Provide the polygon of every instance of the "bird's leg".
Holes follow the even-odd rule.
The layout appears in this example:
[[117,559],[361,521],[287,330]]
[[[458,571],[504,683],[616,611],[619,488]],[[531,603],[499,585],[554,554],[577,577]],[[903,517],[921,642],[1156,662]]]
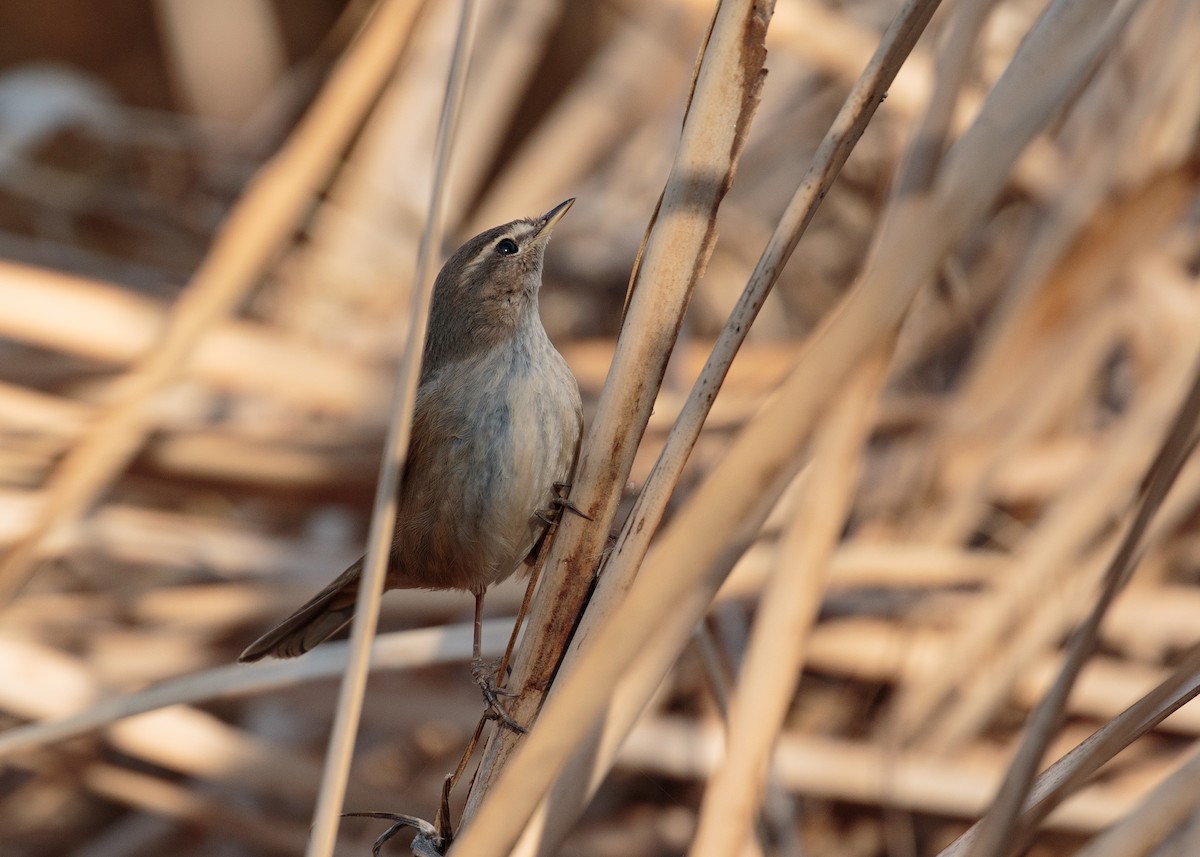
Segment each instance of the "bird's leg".
[[474,631],[473,638],[472,677],[481,690],[486,704],[486,716],[497,720],[499,724],[517,733],[524,734],[527,730],[515,721],[505,710],[500,702],[500,697],[513,695],[499,687],[494,672],[497,666],[495,662],[483,659],[481,650],[482,612],[484,594],[482,590],[475,593]]

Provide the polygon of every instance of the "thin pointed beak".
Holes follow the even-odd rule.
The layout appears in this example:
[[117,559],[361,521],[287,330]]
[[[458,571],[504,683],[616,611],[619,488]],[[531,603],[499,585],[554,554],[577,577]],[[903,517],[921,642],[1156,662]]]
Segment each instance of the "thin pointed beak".
[[572,198],[561,203],[549,211],[540,219],[541,225],[538,231],[538,237],[549,236],[555,226],[571,207],[576,200]]

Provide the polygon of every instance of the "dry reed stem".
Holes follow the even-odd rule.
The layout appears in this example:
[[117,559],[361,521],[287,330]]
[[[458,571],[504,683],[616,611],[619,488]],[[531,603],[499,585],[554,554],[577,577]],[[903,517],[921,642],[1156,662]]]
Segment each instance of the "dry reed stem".
[[980,823],[978,835],[969,853],[970,857],[995,857],[1005,850],[1014,833],[1014,825],[1045,751],[1062,720],[1067,698],[1081,669],[1098,644],[1100,627],[1111,603],[1128,582],[1144,549],[1143,541],[1152,520],[1183,467],[1194,446],[1197,426],[1200,422],[1200,366],[1199,362],[1193,374],[1193,382],[1146,476],[1134,517],[1104,576],[1101,590],[1092,609],[1067,644],[1065,661],[1055,683],[1030,716],[1026,732],[993,807]]
[[927,191],[935,176],[941,159],[952,140],[953,122],[960,94],[972,69],[970,64],[979,33],[997,0],[971,0],[955,6],[943,43],[936,54],[932,74],[932,90],[916,126],[912,132],[891,190],[894,198]]
[[[1009,844],[1015,846],[1026,840],[1030,832],[1060,804],[1078,790],[1084,781],[1131,743],[1200,693],[1200,647],[1194,647],[1176,668],[1157,686],[1082,742],[1039,776],[1022,800],[1020,828],[1012,831],[1013,837]],[[980,821],[940,853],[938,857],[963,857],[976,848],[980,829],[984,824]]]
[[[129,364],[148,352],[161,338],[171,315],[160,303],[111,284],[0,259],[0,335],[44,348],[110,364]],[[218,389],[261,394],[309,408],[367,415],[381,421],[384,413],[374,404],[384,397],[385,378],[370,367],[296,341],[261,323],[222,318],[207,329],[180,371]]]
[[1120,16],[1109,19],[1105,11],[1059,3],[1043,15],[988,98],[976,121],[948,153],[929,197],[901,201],[880,231],[873,267],[808,343],[801,364],[734,444],[648,554],[645,565],[655,572],[638,578],[624,603],[598,630],[541,714],[539,725],[503,771],[459,846],[474,856],[505,852],[574,748],[596,724],[622,675],[629,682],[634,671],[657,679],[638,689],[643,704],[685,643],[740,550],[744,548],[799,465],[804,442],[819,408],[829,401],[866,352],[894,332],[918,288],[931,277],[947,251],[990,207],[1019,153],[1083,83],[1121,27]]
[[1188,750],[1186,762],[1170,776],[1162,780],[1137,808],[1132,810],[1110,828],[1099,834],[1078,851],[1076,857],[1142,857],[1156,852],[1155,847],[1167,842],[1173,833],[1182,833],[1187,836],[1173,853],[1181,857],[1196,853],[1195,848],[1199,844],[1195,824],[1196,796],[1200,791],[1200,743]]
[[153,813],[157,816],[173,819],[177,822],[244,838],[262,848],[283,853],[296,853],[303,848],[308,836],[307,829],[301,825],[263,818],[256,813],[207,796],[195,789],[147,773],[137,772],[111,764],[95,763],[87,766],[79,775],[80,784],[92,792],[116,803]]
[[[793,0],[781,8],[767,47],[789,51],[831,75],[847,81],[852,81],[876,50],[878,41],[876,34],[843,11],[829,8],[813,0]],[[888,93],[888,99],[883,109],[907,119],[917,119],[930,103],[931,93],[938,83],[934,67],[927,53],[919,49],[900,71]],[[1044,140],[1034,139],[1015,166],[1013,182],[1036,199],[1050,199],[1061,186],[1062,159],[1056,150]],[[977,86],[963,91],[953,115],[953,130],[960,133],[977,113],[983,98]],[[678,0],[690,6],[699,5],[699,0]]]
[[[0,760],[108,727],[122,719],[172,706],[190,705],[272,691],[344,674],[350,649],[346,641],[327,643],[302,660],[268,662],[252,665],[227,665],[166,681],[144,690],[106,697],[86,665],[52,650],[0,640],[0,662],[6,673],[14,676],[19,665],[29,674],[18,696],[8,687],[2,698],[5,709],[32,719],[47,721],[11,728],[0,735]],[[471,655],[473,624],[466,623],[379,635],[372,646],[372,668],[383,671],[467,660]],[[485,654],[500,653],[512,629],[512,619],[485,620],[481,645]]]
[[[907,3],[895,18],[831,126],[764,251],[681,411],[652,473],[646,481],[606,564],[568,654],[568,665],[597,626],[609,615],[627,592],[703,426],[707,421],[717,395],[766,297],[850,153],[938,5],[937,1]],[[620,696],[616,696],[606,725],[608,735],[588,740],[600,748],[594,753],[579,753],[571,759],[554,788],[556,813],[544,822],[542,852],[554,847],[595,790],[640,703],[618,714]],[[521,848],[532,847],[527,840]],[[544,806],[538,813],[545,818]]]
[[192,4],[182,0],[158,0],[155,5],[165,57],[170,65],[174,84],[191,113],[203,121],[236,126],[243,131],[247,119],[262,102],[285,69],[286,61],[281,24],[271,4],[261,0],[239,3]]
[[[996,690],[976,681],[939,722],[937,737],[958,742],[952,760],[909,748],[899,794],[891,790],[888,748],[874,702],[885,688],[937,674],[940,654],[957,643],[950,631],[999,576],[1008,576],[1039,518],[1110,454],[1113,433],[1163,375],[1186,370],[1163,359],[1198,325],[1192,218],[1185,214],[1171,229],[1112,234],[1111,264],[1096,256],[1101,279],[1080,278],[1082,300],[1065,307],[1048,300],[1033,322],[1036,349],[1010,352],[1005,367],[1020,383],[988,401],[987,425],[960,425],[964,356],[1007,347],[984,336],[1026,284],[1068,300],[1059,272],[1038,286],[1104,196],[1135,193],[1098,209],[1122,212],[1171,168],[1178,126],[1195,128],[1182,11],[1195,23],[1200,7],[1185,0],[1152,0],[1068,116],[1043,136],[1065,165],[1053,197],[1009,191],[942,269],[962,302],[925,292],[901,335],[915,346],[882,405],[854,515],[853,539],[835,553],[823,619],[809,640],[804,683],[788,719],[791,731],[861,736],[859,740],[781,737],[788,785],[805,797],[804,814],[787,822],[813,851],[871,857],[891,848],[878,814],[896,802],[915,810],[913,855],[935,849],[984,804],[1018,719],[1052,684],[1061,657],[1051,637],[1080,608],[1120,522],[1115,515],[1065,559],[1061,584],[1013,621],[1001,644],[976,666],[1009,695],[982,739],[972,740]],[[214,472],[281,433],[276,462],[301,451],[313,469],[381,433],[384,419],[313,420],[281,397],[197,378],[156,401],[156,435],[117,490],[129,505],[103,507],[62,539],[62,560],[46,571],[66,592],[39,585],[6,615],[5,639],[39,641],[37,653],[0,646],[0,707],[11,720],[70,715],[94,699],[225,661],[245,628],[294,601],[357,546],[348,530],[360,511],[350,492],[256,492],[271,468],[253,466],[225,483],[169,481],[164,456],[181,472]],[[112,794],[81,782],[90,758],[112,751],[105,732],[9,759],[18,779],[0,803],[5,842],[82,857],[170,853],[199,856],[221,846],[267,852],[271,845],[221,820],[215,811],[260,803],[290,833],[310,802],[287,783],[258,782],[252,790],[198,767],[187,786],[215,799],[210,810],[153,819],[134,791],[182,776],[152,768],[171,746],[148,745],[127,761],[149,778]],[[1070,698],[1071,723],[1054,743],[1064,746],[1154,686],[1178,651],[1194,642],[1200,540],[1188,534],[1197,496],[1193,461],[1156,517],[1137,584],[1121,596],[1104,625],[1107,656],[1089,660]],[[696,796],[720,758],[720,741],[654,719],[631,732],[624,757],[591,767],[592,783],[613,766],[600,803],[570,831],[565,850],[627,854],[687,850],[695,816],[687,806],[654,800],[643,784]],[[769,227],[758,218],[786,203],[789,146],[817,142],[816,114],[832,115],[845,72],[819,77],[781,46],[782,3],[767,41],[775,67],[739,177],[709,275],[740,286]],[[366,806],[426,806],[473,705],[454,669],[374,679],[367,701],[356,773],[406,789],[400,800],[368,794]],[[587,308],[599,308],[629,234],[630,211],[650,206],[634,177],[667,172],[673,110],[646,119],[586,180],[605,202],[579,222],[556,258],[579,288],[543,306],[558,342]],[[32,386],[0,401],[0,460],[12,489],[0,496],[0,543],[21,533],[40,498],[31,490],[105,392],[101,384],[69,374],[84,362],[68,356],[27,363],[18,344],[11,380]],[[1040,833],[1035,850],[1065,854],[1174,770],[1185,738],[1200,735],[1200,708],[1193,701],[1124,753],[1048,829],[1075,830],[1071,837]],[[393,141],[419,138],[420,146],[388,147],[371,182],[395,203],[362,219],[376,242],[410,267],[422,193],[401,197],[387,177],[395,169],[428,183],[428,172],[411,168],[430,148],[431,87],[448,40],[437,37],[422,65],[410,47],[392,88],[413,88]],[[375,358],[395,354],[408,277],[383,273],[390,255],[359,260],[375,281],[366,300],[388,301],[388,316],[356,321],[358,277],[323,278],[317,297],[346,307],[341,317],[299,312],[313,326],[285,332]],[[313,731],[323,731],[332,682],[204,707],[311,764]],[[689,492],[796,356],[790,345],[771,355],[744,348],[706,425],[681,489]],[[759,596],[788,527],[781,502],[717,597],[743,601],[714,611],[731,652],[745,645],[739,623]],[[801,270],[788,271],[766,335],[794,335],[818,309],[805,290],[798,320],[794,286],[824,281],[824,254],[844,243],[817,224]],[[897,150],[876,136],[841,183],[864,231]],[[1028,22],[1029,6],[1007,4],[992,18],[979,54],[980,80],[992,80]],[[628,485],[641,485],[684,395],[669,383],[659,396]],[[983,470],[976,500],[989,511],[964,510],[957,530],[970,540],[936,545],[937,504]],[[661,701],[695,721],[708,708],[691,653],[661,688]],[[466,615],[448,592],[384,600],[391,622]],[[70,253],[71,245],[50,241],[31,257],[150,282],[151,270]],[[591,408],[612,350],[612,343],[583,345],[584,365],[570,359]],[[870,3],[851,10],[870,40],[888,11]],[[678,349],[668,374],[691,379],[705,362]],[[1157,245],[1130,265],[1115,245],[1139,240]],[[566,826],[561,777],[553,788],[552,824]],[[1195,852],[1177,835],[1159,845],[1156,857]],[[366,852],[370,843],[346,829],[339,844],[346,853]],[[904,131],[911,111],[902,111],[876,132]],[[279,283],[312,273],[303,263],[289,262]],[[276,584],[244,579],[271,570],[293,572]],[[588,16],[568,5],[563,36]],[[506,143],[523,146],[527,129],[511,128]],[[27,393],[50,386],[78,400]],[[195,431],[219,413],[221,433]],[[49,646],[75,653],[65,670]],[[176,742],[193,742],[202,730],[176,731]],[[107,586],[108,570],[119,565],[122,585]],[[1161,213],[1147,197],[1143,226]],[[328,234],[309,230],[318,256]],[[1175,79],[1175,94],[1145,83]],[[524,104],[537,110],[541,80]],[[11,238],[1,240],[15,255],[28,252]],[[138,746],[122,742],[118,761]]]
[[[1173,402],[1178,401],[1182,379],[1195,360],[1196,347],[1182,330],[1180,336],[1163,337],[1169,352],[1160,358],[1163,365],[1123,421],[1104,443],[1112,453],[1102,456],[1098,464],[1068,487],[1056,498],[1016,554],[1012,573],[1005,576],[990,596],[979,600],[962,620],[958,643],[947,648],[943,674],[906,690],[897,704],[896,727],[901,741],[916,737],[935,742],[929,746],[948,747],[953,732],[944,727],[986,698],[982,710],[994,710],[1008,684],[992,673],[980,674],[977,665],[1003,647],[1003,638],[1041,597],[1056,587],[1073,571],[1075,558],[1106,526],[1144,473],[1150,453],[1141,440],[1161,432]],[[1088,347],[1075,347],[1074,357],[1087,354],[1094,366],[1102,360],[1105,344],[1093,335],[1104,328],[1082,323],[1076,329],[1089,340]],[[1055,405],[1065,397],[1056,379],[1042,383],[1043,394],[1036,400]],[[1030,400],[1035,394],[1027,387],[1021,401],[1026,402],[1025,418],[1040,411]],[[1084,384],[1091,371],[1061,372],[1075,384]],[[935,710],[953,695],[959,696],[947,712],[935,719]],[[1004,459],[998,451],[988,462],[989,469]],[[1182,188],[1176,187],[1170,199],[1183,201]],[[1028,372],[1047,362],[1043,359],[1029,362]],[[1175,184],[1184,183],[1185,173],[1176,173]],[[1043,373],[1043,377],[1058,378],[1061,373]],[[979,488],[971,486],[970,493],[979,495]]]
[[80,431],[90,415],[91,409],[83,403],[0,381],[0,411],[3,415],[4,426],[51,436],[72,436]]
[[[981,811],[997,784],[997,769],[1004,755],[992,745],[974,746],[951,758],[941,758],[919,751],[908,751],[896,756],[873,742],[812,734],[788,733],[781,734],[774,755],[773,774],[782,787],[798,794],[873,806],[883,805],[935,815],[973,817]],[[622,768],[656,773],[675,778],[705,779],[722,756],[725,737],[719,727],[699,725],[693,721],[659,716],[645,718],[630,734],[618,760]],[[1146,792],[1146,782],[1138,775],[1090,785],[1057,809],[1046,822],[1049,829],[1087,833],[1097,831],[1130,811]],[[1176,765],[1172,757],[1153,765],[1154,773],[1164,775]]]
[[210,253],[173,309],[159,343],[118,384],[116,398],[54,472],[47,487],[48,499],[33,528],[0,561],[0,604],[8,601],[23,587],[41,556],[44,542],[55,530],[75,522],[124,468],[152,427],[146,407],[154,396],[182,373],[201,339],[236,308],[297,225],[314,193],[334,169],[336,157],[358,126],[399,54],[415,11],[414,5],[397,1],[383,3],[285,146],[259,173],[217,235]]
[[[996,640],[992,649],[982,653],[970,673],[964,676],[950,706],[936,717],[924,746],[943,752],[981,731],[1007,695],[1008,690],[1019,677],[1024,664],[1039,653],[1050,649],[1086,611],[1108,559],[1117,547],[1116,534],[1101,540],[1095,548],[1084,542],[1064,560],[1062,570],[1050,565],[1043,566],[1057,578],[1049,591],[1054,596],[1049,598],[1032,599],[1018,611],[1016,625],[1008,640]],[[1152,545],[1195,510],[1200,479],[1200,467],[1193,466],[1182,474],[1145,541]],[[1185,375],[1195,357],[1195,348],[1192,353],[1181,355],[1157,374],[1173,388],[1172,381]],[[1121,455],[1121,450],[1136,447],[1139,439],[1161,431],[1161,419],[1153,425],[1122,436],[1125,444],[1104,448],[1113,450],[1113,457]],[[1041,565],[1040,557],[1027,557],[1028,562]]]
[[[880,620],[852,619],[822,624],[815,629],[809,647],[808,663],[815,669],[853,681],[891,683],[905,666],[924,674],[937,672],[937,655],[947,642],[945,634],[930,629],[914,630]],[[1085,669],[1070,700],[1070,713],[1082,717],[1109,719],[1121,713],[1124,700],[1135,699],[1153,689],[1167,674],[1161,668],[1144,666],[1111,658],[1094,658]],[[1041,656],[1027,664],[1020,683],[1014,690],[1014,704],[1031,708],[1049,689],[1061,664],[1061,658],[1056,654]],[[1171,716],[1162,726],[1163,731],[1188,736],[1200,735],[1200,710],[1189,707]],[[1136,618],[1143,625],[1154,620],[1158,613],[1151,607],[1137,611]]]
[[680,80],[685,70],[678,57],[653,34],[662,13],[653,4],[639,7],[632,19],[624,22],[589,63],[578,80],[524,140],[522,146],[505,164],[474,212],[467,232],[474,233],[502,221],[514,210],[535,210],[550,194],[584,180],[599,160],[609,154],[625,134],[653,111],[663,110],[666,99],[677,94],[677,89],[666,82]]
[[[1059,389],[1051,390],[1043,367],[1076,358],[1082,341],[1101,348],[1094,333],[1088,333],[1088,311],[1116,287],[1116,275],[1146,243],[1161,235],[1188,198],[1190,183],[1182,170],[1170,168],[1130,194],[1104,205],[1049,273],[1023,269],[1021,278],[1039,286],[1036,290],[1019,282],[1013,287],[1018,297],[1009,301],[971,359],[962,388],[951,405],[941,446],[946,447],[962,437],[1016,448],[1020,441],[1046,424],[1055,405],[1064,397]],[[978,518],[981,499],[993,474],[1003,470],[1003,456],[996,454],[980,462],[973,477],[962,477],[962,486],[931,518],[937,523],[927,537],[945,543],[956,543],[967,537]],[[1087,373],[1054,373],[1079,385]],[[1020,423],[1011,426],[1012,413],[1023,415]],[[1047,392],[1035,399],[1031,390],[1041,387]],[[1128,314],[1117,307],[1121,319],[1127,323]],[[1077,338],[1072,344],[1060,341],[1069,335]]]
[[[508,127],[529,86],[545,47],[545,43],[563,10],[559,0],[507,0],[488,4],[481,12],[481,27],[489,36],[476,46],[455,151],[455,172],[448,184],[448,210],[453,223],[457,223],[478,195],[502,141],[502,130]],[[559,187],[550,187],[542,197],[514,202],[478,229],[467,230],[473,235],[511,219],[521,213],[547,210],[552,203],[549,198]]]
[[[0,646],[0,662],[6,675],[24,678],[4,685],[4,709],[32,719],[55,719],[9,730],[0,736],[0,759],[57,743],[109,726],[119,720],[174,705],[190,705],[269,692],[342,674],[345,667],[347,643],[328,643],[303,660],[262,663],[251,667],[227,665],[159,684],[143,691],[91,701],[102,694],[86,665],[51,650],[18,645],[14,642]],[[810,646],[809,663],[822,671],[859,681],[886,682],[895,680],[903,654],[935,670],[932,654],[945,645],[934,631],[922,631],[917,638],[907,629],[877,620],[855,619],[823,624],[815,630]],[[471,648],[471,625],[464,624],[379,635],[373,646],[373,668],[381,672],[467,659]],[[1092,717],[1114,717],[1118,700],[1143,693],[1159,681],[1161,671],[1103,658],[1089,664],[1072,699],[1072,711]],[[1124,598],[1117,609],[1125,608],[1125,622],[1141,627],[1163,616],[1166,605],[1179,607],[1178,636],[1188,636],[1194,604],[1179,599],[1195,593],[1182,589],[1176,593],[1145,593],[1142,605]],[[1029,666],[1018,692],[1019,701],[1042,697],[1057,667],[1057,657],[1048,657]],[[486,653],[498,653],[509,635],[510,618],[485,622],[483,643]],[[1200,735],[1200,713],[1186,708],[1171,717],[1164,726],[1181,734]]]
[[598,586],[571,647],[577,652],[595,628],[625,596],[659,526],[671,496],[729,370],[765,300],[822,201],[938,4],[933,2],[910,0],[900,11],[831,126],[768,243],[673,426],[672,431],[619,536],[618,541],[603,568]]
[[860,453],[869,433],[873,406],[886,376],[890,346],[865,359],[813,439],[813,457],[795,511],[795,519],[779,553],[776,570],[763,593],[729,713],[729,736],[725,756],[706,787],[695,840],[689,853],[701,857],[731,854],[747,835],[765,789],[772,747],[784,723],[803,665],[805,645],[825,591],[828,561],[841,535],[857,483]]
[[[859,79],[863,70],[877,53],[880,40],[879,36],[843,10],[832,8],[814,0],[789,0],[778,5],[767,38],[767,49],[791,54],[829,75],[850,83]],[[906,118],[916,116],[926,103],[933,76],[932,65],[924,51],[917,49],[898,71],[887,91],[886,111],[897,111]],[[704,0],[672,0],[695,16],[707,16],[709,6]]]
[[[762,45],[770,10],[747,0],[721,4],[700,62],[677,156],[630,283],[627,317],[593,423],[582,449],[571,500],[595,521],[566,514],[558,529],[529,618],[529,633],[518,653],[509,685],[520,690],[509,711],[520,722],[532,722],[551,683],[583,605],[639,441],[647,424],[689,297],[705,266],[715,238],[715,214],[729,187],[760,95],[765,51]],[[491,822],[479,822],[472,816],[486,807],[498,775],[520,737],[502,729],[490,739],[464,815],[464,843],[490,837]],[[474,846],[463,845],[464,852],[473,854]]]
[[372,640],[376,630],[398,510],[400,481],[407,455],[412,426],[412,414],[420,378],[421,362],[443,230],[446,178],[465,90],[478,7],[474,0],[463,0],[437,136],[429,211],[418,254],[411,301],[410,324],[383,455],[349,643],[350,654],[339,694],[314,816],[312,837],[306,852],[309,857],[331,857],[334,850],[366,686]]
[[[1007,689],[1017,682],[1025,666],[1042,652],[1047,651],[1084,615],[1103,576],[1104,569],[1119,546],[1118,534],[1114,534],[1073,560],[1074,568],[1064,574],[1053,598],[1044,599],[1028,610],[1019,630],[1009,642],[997,645],[996,651],[987,653],[976,665],[975,673],[988,677],[985,682],[971,675],[955,705],[939,719],[939,729],[929,744],[933,750],[942,751],[981,732],[1007,694]],[[1154,545],[1187,521],[1200,500],[1200,463],[1194,462],[1179,475],[1143,539],[1144,544]],[[1182,376],[1189,367],[1181,365],[1162,371],[1166,376]],[[1189,635],[1180,635],[1173,645],[1190,644],[1194,638]],[[1167,624],[1165,615],[1151,624]]]

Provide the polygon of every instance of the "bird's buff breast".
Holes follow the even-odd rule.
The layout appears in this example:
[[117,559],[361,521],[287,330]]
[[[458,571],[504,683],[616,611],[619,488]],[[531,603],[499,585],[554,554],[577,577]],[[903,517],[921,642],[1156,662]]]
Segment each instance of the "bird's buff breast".
[[389,585],[395,587],[429,587],[479,590],[509,576],[519,567],[545,526],[536,513],[550,508],[554,482],[569,479],[579,428],[579,398],[577,386],[558,353],[551,351],[536,361],[521,353],[472,365],[459,365],[422,385],[418,395],[409,459],[404,479]]

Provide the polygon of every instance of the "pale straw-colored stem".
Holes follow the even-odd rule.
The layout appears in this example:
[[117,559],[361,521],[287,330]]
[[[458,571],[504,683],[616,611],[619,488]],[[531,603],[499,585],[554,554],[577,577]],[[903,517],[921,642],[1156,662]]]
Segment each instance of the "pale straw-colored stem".
[[842,533],[857,483],[860,453],[870,431],[875,402],[886,375],[892,343],[888,343],[862,364],[814,437],[814,452],[795,512],[795,520],[781,550],[775,572],[763,593],[729,712],[729,736],[725,755],[705,790],[697,833],[690,853],[696,857],[716,857],[733,853],[749,832],[767,783],[772,748],[783,725],[802,670],[807,640],[824,595],[830,558]]
[[[895,18],[823,140],[720,335],[669,436],[666,443],[619,536],[568,653],[568,666],[598,625],[615,610],[628,591],[662,519],[671,496],[732,363],[769,292],[882,99],[939,4],[937,0],[915,0],[906,4]],[[552,818],[544,819],[542,853],[550,853],[568,825],[581,810],[610,762],[617,743],[606,738],[596,759],[575,756],[554,790],[558,809]],[[612,735],[622,735],[630,728],[624,717],[615,715],[618,706],[614,698],[614,715],[609,721]],[[568,810],[568,799],[576,805]]]
[[[639,442],[648,421],[691,293],[702,273],[715,240],[714,224],[717,210],[728,189],[757,105],[763,77],[764,39],[769,10],[753,0],[737,0],[721,4],[699,68],[677,156],[632,279],[626,320],[599,405],[583,447],[570,500],[594,521],[570,513],[562,516],[530,614],[528,635],[518,650],[509,685],[519,692],[509,711],[519,723],[532,723],[552,681],[591,585]],[[489,741],[465,811],[463,842],[477,838],[472,815],[491,790],[498,773],[523,736],[502,729]]]
[[333,853],[366,686],[371,646],[377,625],[380,600],[384,586],[398,506],[398,491],[407,453],[427,325],[443,231],[443,215],[446,175],[467,76],[477,5],[473,0],[463,0],[438,133],[429,211],[418,254],[411,305],[410,323],[378,482],[350,640],[350,657],[340,690],[313,822],[313,831],[306,857],[330,857]]

